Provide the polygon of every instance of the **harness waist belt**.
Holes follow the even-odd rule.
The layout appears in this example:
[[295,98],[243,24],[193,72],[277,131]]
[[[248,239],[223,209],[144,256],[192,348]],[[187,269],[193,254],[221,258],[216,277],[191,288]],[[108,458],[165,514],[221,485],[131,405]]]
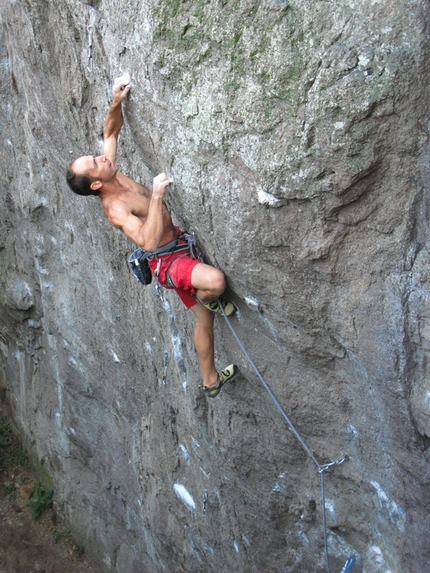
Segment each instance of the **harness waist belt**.
[[189,249],[188,243],[183,244],[178,246],[178,241],[183,237],[180,237],[167,244],[160,247],[153,252],[145,252],[145,258],[149,258],[166,253],[171,252],[175,252]]

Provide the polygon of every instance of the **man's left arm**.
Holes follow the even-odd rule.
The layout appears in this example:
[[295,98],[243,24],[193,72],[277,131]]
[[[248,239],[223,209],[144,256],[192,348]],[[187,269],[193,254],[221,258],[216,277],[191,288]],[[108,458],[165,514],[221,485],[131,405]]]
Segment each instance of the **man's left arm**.
[[124,75],[115,79],[113,87],[113,96],[112,103],[106,117],[103,135],[104,137],[102,151],[102,155],[105,155],[110,161],[115,162],[117,149],[117,141],[119,133],[123,124],[122,103],[131,89],[129,77],[128,75]]

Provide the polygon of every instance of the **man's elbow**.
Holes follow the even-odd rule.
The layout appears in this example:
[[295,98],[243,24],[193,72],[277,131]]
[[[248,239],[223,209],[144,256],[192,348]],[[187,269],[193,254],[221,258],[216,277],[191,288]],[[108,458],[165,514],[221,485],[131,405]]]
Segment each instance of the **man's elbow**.
[[103,138],[104,142],[111,140],[115,142],[117,141],[121,127],[122,126],[111,127],[113,126],[106,126],[103,131]]
[[148,240],[146,241],[142,241],[142,243],[140,245],[143,250],[147,252],[155,252],[158,246],[157,242],[156,242],[152,240]]

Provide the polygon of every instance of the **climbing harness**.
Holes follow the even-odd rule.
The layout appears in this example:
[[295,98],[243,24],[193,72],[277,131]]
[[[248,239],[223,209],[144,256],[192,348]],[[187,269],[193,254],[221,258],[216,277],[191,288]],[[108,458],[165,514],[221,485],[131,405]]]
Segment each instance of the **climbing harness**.
[[[161,255],[174,254],[185,255],[189,254],[193,258],[203,261],[203,257],[197,245],[194,232],[190,232],[184,232],[173,241],[159,248],[155,251],[151,252],[139,248],[132,253],[128,260],[134,275],[143,285],[148,285],[152,282],[153,273],[156,279],[156,286],[157,292],[162,300],[164,300],[158,279],[161,262],[159,258],[156,270],[152,273],[147,259],[156,258]],[[167,286],[174,288],[175,285],[171,284],[170,278]],[[176,256],[172,262],[177,259]]]
[[198,261],[204,262],[203,254],[201,252],[198,246],[196,239],[194,230],[190,229],[188,232],[184,232],[183,235],[184,238],[187,242],[189,246],[190,256],[195,259],[200,260]]
[[[178,240],[183,237],[178,237],[178,238],[154,251],[153,252],[145,251],[140,247],[131,254],[128,260],[131,266],[133,273],[140,282],[146,286],[152,282],[152,274],[149,266],[148,259],[160,255],[169,253],[173,254],[174,253],[188,250],[189,248],[187,244],[178,245]],[[158,276],[159,264],[154,274]]]
[[[239,337],[233,328],[230,321],[223,311],[223,315],[230,329],[248,361],[254,370],[274,403],[287,423],[290,429],[298,440],[308,455],[316,465],[321,477],[322,518],[323,522],[325,557],[327,573],[331,573],[328,550],[328,544],[326,518],[325,503],[325,492],[324,473],[331,468],[340,465],[348,460],[348,456],[344,455],[333,462],[324,464],[320,464],[317,459],[309,448],[280,404],[278,400],[266,382],[248,353]],[[340,573],[346,573],[352,565],[354,561],[354,557],[349,557]]]
[[[128,260],[131,266],[133,274],[140,282],[146,286],[152,282],[152,273],[147,259],[154,258],[158,258],[159,255],[180,253],[187,254],[190,250],[188,243],[178,244],[178,241],[184,237],[182,236],[152,252],[145,251],[140,247],[131,254]],[[156,279],[158,284],[159,267],[162,261],[159,259],[156,271],[154,273]]]

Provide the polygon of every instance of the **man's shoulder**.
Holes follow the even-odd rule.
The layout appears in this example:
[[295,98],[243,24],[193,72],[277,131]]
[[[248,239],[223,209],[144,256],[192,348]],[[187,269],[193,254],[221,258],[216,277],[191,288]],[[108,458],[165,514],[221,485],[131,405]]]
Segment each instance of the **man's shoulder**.
[[118,180],[123,184],[130,190],[137,191],[138,193],[147,197],[150,197],[152,192],[148,188],[127,176],[122,172],[118,171],[116,175]]
[[118,170],[116,174],[117,179],[122,182],[126,182],[130,184],[136,185],[140,185],[138,183],[131,178],[124,174],[122,171]]

